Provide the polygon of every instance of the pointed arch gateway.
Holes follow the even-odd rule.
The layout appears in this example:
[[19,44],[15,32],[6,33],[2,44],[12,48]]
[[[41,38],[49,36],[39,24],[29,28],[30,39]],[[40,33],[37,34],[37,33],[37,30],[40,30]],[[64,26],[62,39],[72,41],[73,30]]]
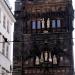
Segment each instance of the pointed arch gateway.
[[[65,63],[65,65],[70,63],[69,62],[68,56],[67,58],[65,52],[61,50],[61,49],[56,46],[54,46],[54,47],[50,49],[47,44],[44,44],[44,46],[43,44],[41,48],[37,48],[36,46],[32,49],[34,50],[32,50],[35,55],[34,54],[31,58],[27,59],[25,69],[24,68],[25,72],[24,70],[25,75],[32,75],[30,74],[36,75],[34,74],[40,75],[38,74],[43,75],[48,75],[52,74],[56,75],[60,73],[63,73],[61,74],[65,75],[66,71],[70,71],[69,70],[69,69],[62,67],[64,68],[60,67],[64,65]],[[70,72],[66,72],[68,73]],[[39,50],[40,49],[42,50]]]

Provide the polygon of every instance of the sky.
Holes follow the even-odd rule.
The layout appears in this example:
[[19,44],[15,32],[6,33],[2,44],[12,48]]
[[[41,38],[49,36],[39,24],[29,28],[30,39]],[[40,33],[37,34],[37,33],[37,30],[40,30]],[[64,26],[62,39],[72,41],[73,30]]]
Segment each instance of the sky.
[[[15,0],[9,0],[10,4],[12,8],[12,12],[14,12],[15,6]],[[74,43],[73,48],[74,61],[74,69],[75,67],[75,39],[73,39],[73,45]],[[73,8],[75,11],[75,0],[71,0],[74,2],[72,2],[73,4]],[[73,38],[75,38],[75,30],[74,28],[73,34]],[[73,22],[73,26],[75,29],[75,18]],[[13,28],[14,28],[14,27],[13,26]],[[12,29],[12,31],[13,31],[13,30]]]
[[15,5],[15,1],[17,0],[9,0],[10,4],[11,8],[12,6],[12,10],[14,13]]

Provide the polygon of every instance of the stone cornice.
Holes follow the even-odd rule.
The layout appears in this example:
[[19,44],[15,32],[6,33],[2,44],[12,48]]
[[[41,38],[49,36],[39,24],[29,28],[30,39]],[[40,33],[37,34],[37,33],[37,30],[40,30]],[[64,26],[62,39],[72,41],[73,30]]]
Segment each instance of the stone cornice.
[[15,22],[15,20],[14,16],[9,7],[5,1],[6,0],[0,0],[0,4],[1,4],[3,8],[9,16],[11,18],[12,22]]

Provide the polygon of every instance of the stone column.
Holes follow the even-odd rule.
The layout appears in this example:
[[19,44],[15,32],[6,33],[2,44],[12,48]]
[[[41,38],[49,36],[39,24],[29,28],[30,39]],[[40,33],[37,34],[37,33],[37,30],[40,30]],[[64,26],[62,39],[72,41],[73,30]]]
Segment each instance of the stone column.
[[45,24],[44,26],[45,22],[43,17],[42,22],[42,28],[45,28]]

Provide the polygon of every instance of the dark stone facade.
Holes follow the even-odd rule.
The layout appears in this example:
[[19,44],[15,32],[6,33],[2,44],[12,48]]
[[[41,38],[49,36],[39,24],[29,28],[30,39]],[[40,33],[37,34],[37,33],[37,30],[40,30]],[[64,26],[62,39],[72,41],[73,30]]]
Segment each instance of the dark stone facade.
[[[14,31],[14,42],[13,59],[13,75],[36,75],[45,75],[43,74],[48,75],[46,74],[51,75],[49,74],[54,75],[73,75],[73,58],[72,47],[73,43],[72,39],[73,23],[72,25],[73,17],[73,12],[72,1],[70,0],[56,0],[58,1],[46,0],[37,1],[35,0],[16,0],[15,7],[15,15],[16,21]],[[36,26],[36,27],[34,26],[34,29],[32,25],[37,25]],[[40,21],[40,24],[38,24],[38,21]],[[39,29],[38,26],[38,25],[40,25]],[[43,26],[44,24],[44,28]],[[34,21],[34,24],[33,23]],[[54,26],[55,25],[57,26]]]

